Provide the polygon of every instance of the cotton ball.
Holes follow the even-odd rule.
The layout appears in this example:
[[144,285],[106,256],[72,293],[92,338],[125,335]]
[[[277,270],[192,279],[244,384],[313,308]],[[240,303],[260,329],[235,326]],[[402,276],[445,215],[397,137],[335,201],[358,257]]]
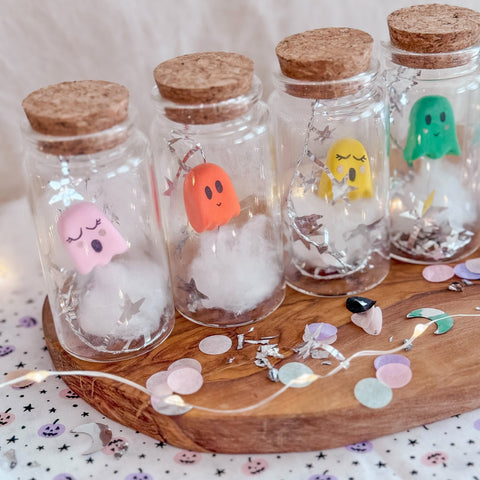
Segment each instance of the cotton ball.
[[[91,275],[84,279],[83,285],[79,283],[79,290],[85,293],[79,296],[78,316],[81,328],[86,334],[95,335],[101,337],[111,336],[126,340],[133,340],[142,336],[148,339],[160,328],[160,322],[170,301],[168,286],[168,278],[166,274],[153,258],[144,256],[125,255],[113,259],[108,265],[95,267]],[[144,299],[138,306],[139,312],[126,321],[121,321],[123,314],[124,306],[128,299],[134,304]]]
[[267,239],[267,231],[270,227],[268,218],[263,215],[257,215],[252,218],[239,230],[228,225],[220,227],[218,231],[206,232],[201,234],[199,252],[191,266],[190,276],[195,279],[198,290],[205,294],[209,298],[201,301],[205,308],[219,308],[239,314],[253,309],[270,297],[282,278],[282,259],[280,251],[272,248],[272,244]]

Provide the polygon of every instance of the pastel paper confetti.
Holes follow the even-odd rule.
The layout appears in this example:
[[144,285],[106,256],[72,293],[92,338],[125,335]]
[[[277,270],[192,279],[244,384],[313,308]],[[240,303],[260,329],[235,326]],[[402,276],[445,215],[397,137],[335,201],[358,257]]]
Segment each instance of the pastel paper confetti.
[[313,377],[313,371],[309,367],[302,363],[296,362],[291,362],[284,365],[279,369],[278,374],[279,379],[282,383],[291,387],[298,388],[302,388],[308,386],[313,380],[313,378],[309,379],[304,382],[300,382],[289,385],[292,381],[300,377],[305,374],[312,375]]
[[171,371],[167,379],[167,384],[173,392],[186,395],[195,393],[203,386],[203,375],[197,370],[190,367],[183,367]]
[[409,366],[404,364],[398,363],[389,363],[382,366],[377,370],[376,375],[377,379],[386,384],[391,388],[399,388],[403,387],[409,383],[412,377],[412,371]]
[[430,282],[443,282],[448,280],[452,278],[455,274],[454,270],[451,266],[439,264],[440,265],[430,265],[424,268],[422,272],[424,279]]
[[354,388],[354,395],[361,404],[369,408],[375,409],[382,408],[389,404],[392,399],[393,395],[392,389],[387,385],[376,378],[371,377],[360,380]]
[[385,355],[381,355],[375,358],[374,362],[374,366],[376,370],[385,365],[392,363],[404,364],[405,365],[410,366],[410,360],[403,355],[397,354],[387,354]]
[[472,272],[467,268],[466,263],[461,263],[459,264],[458,264],[454,267],[454,271],[455,275],[463,279],[472,280],[476,280],[480,279],[480,273],[476,273]]
[[217,355],[225,353],[232,347],[232,340],[228,336],[224,335],[213,335],[204,338],[199,344],[199,348],[201,352],[209,355]]

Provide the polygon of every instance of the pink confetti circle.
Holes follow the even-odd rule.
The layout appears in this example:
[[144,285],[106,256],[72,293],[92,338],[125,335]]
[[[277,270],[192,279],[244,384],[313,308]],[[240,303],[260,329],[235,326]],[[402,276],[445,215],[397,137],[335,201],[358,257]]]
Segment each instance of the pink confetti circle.
[[174,362],[168,367],[168,371],[170,372],[179,368],[188,367],[193,368],[199,372],[203,371],[202,370],[202,366],[198,360],[191,358],[183,358]]
[[228,336],[224,335],[213,335],[204,338],[200,343],[199,346],[200,351],[206,354],[213,355],[217,355],[225,353],[232,347],[232,340]]
[[422,274],[425,279],[430,282],[441,282],[446,281],[452,278],[455,274],[454,270],[451,266],[445,265],[429,265],[423,269]]
[[400,388],[408,384],[412,377],[412,372],[409,366],[399,363],[389,363],[382,366],[377,370],[376,375],[377,379],[381,381],[387,385],[391,388]]
[[146,384],[146,388],[151,391],[155,391],[154,390],[167,385],[167,380],[169,373],[170,372],[165,371],[161,371],[154,374],[147,379]]
[[466,260],[465,264],[467,269],[471,272],[476,274],[480,274],[480,257],[479,257],[471,259],[467,260]]
[[167,383],[173,392],[186,395],[195,393],[203,386],[203,378],[200,372],[194,368],[188,367],[184,367],[173,370],[168,376]]

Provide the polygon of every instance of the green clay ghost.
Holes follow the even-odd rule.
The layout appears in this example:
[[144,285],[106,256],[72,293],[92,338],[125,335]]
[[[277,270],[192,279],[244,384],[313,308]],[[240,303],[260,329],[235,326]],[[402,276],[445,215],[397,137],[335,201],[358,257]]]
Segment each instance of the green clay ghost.
[[456,134],[453,110],[447,98],[440,96],[425,96],[416,101],[411,110],[410,115],[410,125],[406,145],[403,152],[403,156],[410,167],[414,160],[422,156],[428,157],[432,159],[438,159],[448,154],[455,155],[460,155],[461,153]]

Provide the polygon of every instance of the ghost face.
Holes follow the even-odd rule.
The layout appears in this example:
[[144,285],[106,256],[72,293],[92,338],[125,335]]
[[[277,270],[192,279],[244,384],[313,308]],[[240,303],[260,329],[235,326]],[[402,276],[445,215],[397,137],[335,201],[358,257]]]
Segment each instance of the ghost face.
[[209,163],[203,163],[191,169],[185,178],[183,190],[184,200],[185,207],[188,219],[194,230],[199,233],[214,229],[229,222],[234,217],[240,214],[240,205],[232,183],[229,177],[225,171],[217,165]]
[[442,96],[425,96],[416,101],[411,110],[410,115],[410,122],[406,145],[403,154],[405,160],[411,166],[414,160],[422,156],[425,156],[432,159],[438,159],[446,155],[460,155],[461,153],[456,134],[454,116],[452,108],[448,100]]
[[[368,198],[372,197],[372,185],[370,163],[365,149],[361,142],[352,138],[343,138],[335,142],[330,148],[327,155],[326,165],[338,182],[342,181],[344,177],[347,177],[347,184],[353,189],[347,194],[350,200],[361,198]],[[319,184],[319,197],[332,198],[332,184],[330,179],[324,171]]]
[[72,259],[75,266],[79,273],[86,275],[96,266],[104,266],[109,263],[113,256],[124,252],[128,249],[128,245],[121,235],[98,207],[90,202],[81,202],[67,209],[60,217],[57,224],[57,229],[60,237]]

